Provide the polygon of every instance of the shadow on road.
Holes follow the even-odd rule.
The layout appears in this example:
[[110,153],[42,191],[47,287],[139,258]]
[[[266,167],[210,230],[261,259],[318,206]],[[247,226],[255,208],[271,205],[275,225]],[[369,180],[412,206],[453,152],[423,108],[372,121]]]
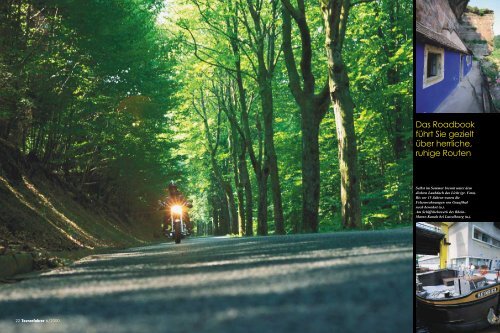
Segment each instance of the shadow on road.
[[43,318],[56,317],[65,319],[58,325],[36,327],[42,329],[82,331],[89,326],[96,331],[131,332],[143,331],[194,332],[409,332],[413,326],[412,315],[413,251],[411,230],[397,230],[384,232],[363,232],[320,235],[305,235],[251,239],[231,238],[191,239],[178,246],[171,243],[129,250],[125,252],[86,258],[68,269],[52,272],[38,278],[0,289],[0,324],[8,324],[11,318]]

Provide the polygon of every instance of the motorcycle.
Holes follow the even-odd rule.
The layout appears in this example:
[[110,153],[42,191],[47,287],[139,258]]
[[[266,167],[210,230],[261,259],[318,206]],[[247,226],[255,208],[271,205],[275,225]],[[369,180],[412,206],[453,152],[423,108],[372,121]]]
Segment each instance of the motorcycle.
[[183,207],[180,205],[173,205],[170,210],[170,225],[166,226],[165,233],[167,237],[174,239],[176,244],[180,243],[182,238],[184,238],[188,234],[187,230],[186,225],[183,220]]

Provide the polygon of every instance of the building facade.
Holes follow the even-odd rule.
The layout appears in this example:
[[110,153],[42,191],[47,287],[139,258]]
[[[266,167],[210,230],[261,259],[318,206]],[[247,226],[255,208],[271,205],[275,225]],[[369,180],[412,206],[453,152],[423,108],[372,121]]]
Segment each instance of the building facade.
[[491,263],[490,269],[496,269],[500,268],[500,225],[490,222],[456,222],[449,226],[448,235],[449,242],[448,253],[448,266],[454,268],[464,265],[467,267],[471,265],[479,266],[484,264],[488,265]]
[[417,0],[416,42],[415,51],[416,73],[415,83],[416,87],[416,113],[431,113],[435,110],[469,73],[472,67],[473,60],[472,53],[466,46],[457,33],[459,18],[464,10],[454,7],[454,11],[446,0],[436,1]]

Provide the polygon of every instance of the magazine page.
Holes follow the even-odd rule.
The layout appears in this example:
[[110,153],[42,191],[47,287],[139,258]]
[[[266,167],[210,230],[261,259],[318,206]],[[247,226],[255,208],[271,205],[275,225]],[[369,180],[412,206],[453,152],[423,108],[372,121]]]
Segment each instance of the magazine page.
[[500,184],[496,169],[500,98],[500,42],[500,2],[488,0],[455,1],[451,0],[416,0],[414,57],[415,71],[415,109],[413,134],[414,146],[414,206],[416,270],[415,288],[416,331],[420,333],[433,332],[500,332],[499,298],[500,294],[500,228],[497,190]]
[[[451,117],[446,122],[458,121],[457,127],[438,128],[463,145],[449,148],[456,155],[436,157],[436,147],[425,147],[434,128],[418,124],[437,120],[431,108],[416,116],[414,59],[415,3],[409,0],[0,0],[0,333],[64,332],[131,333],[291,333],[410,332],[414,329],[414,256],[415,216],[425,222],[483,220],[495,209],[495,123],[487,119]],[[478,73],[478,59],[463,44],[463,72]],[[436,194],[435,186],[454,193],[453,203],[433,209]],[[444,64],[431,51],[429,73],[437,77]],[[422,134],[416,150],[414,128]],[[418,185],[418,206],[413,200]]]

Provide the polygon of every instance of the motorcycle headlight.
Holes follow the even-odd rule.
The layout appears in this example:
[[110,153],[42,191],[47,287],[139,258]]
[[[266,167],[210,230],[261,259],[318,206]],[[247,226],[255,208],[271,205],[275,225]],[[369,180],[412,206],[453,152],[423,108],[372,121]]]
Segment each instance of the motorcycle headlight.
[[182,206],[178,205],[175,205],[171,207],[171,211],[174,215],[175,214],[181,215],[182,213]]

